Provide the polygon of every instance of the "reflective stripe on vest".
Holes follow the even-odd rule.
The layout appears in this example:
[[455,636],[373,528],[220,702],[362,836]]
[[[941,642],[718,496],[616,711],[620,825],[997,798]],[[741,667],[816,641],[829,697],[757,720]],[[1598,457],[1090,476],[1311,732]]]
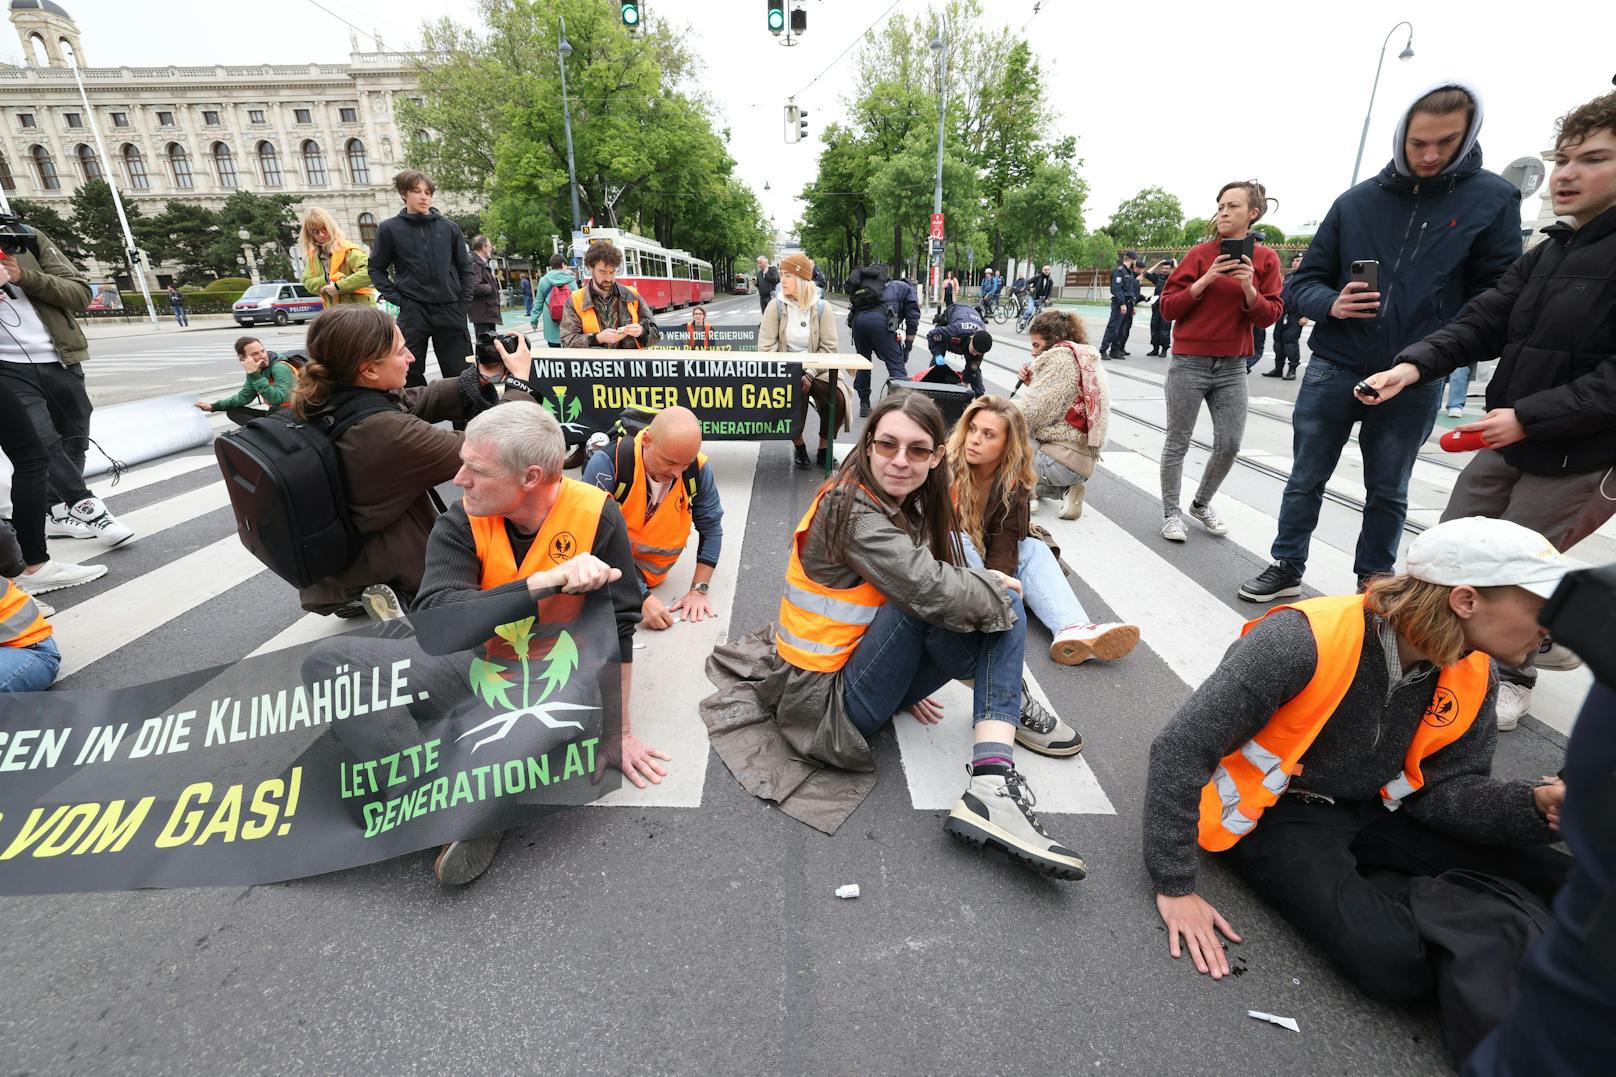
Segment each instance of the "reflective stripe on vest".
[[[593,304],[586,308],[584,302],[586,289],[591,286],[587,284],[574,290],[569,299],[579,316],[583,332],[587,334],[598,334],[602,328]],[[636,295],[632,291],[625,289],[626,296],[625,301],[629,317],[627,324],[639,321],[640,305]],[[644,347],[639,338],[627,338],[633,340],[636,348]]]
[[[634,437],[634,483],[621,503],[636,567],[649,587],[655,587],[663,581],[684,550],[693,524],[693,505],[682,475],[674,479],[656,510],[646,519],[648,477],[643,460],[643,440],[646,434],[643,430]],[[707,457],[698,453],[697,468],[706,466]]]
[[[1294,609],[1304,613],[1315,640],[1319,663],[1308,685],[1274,714],[1260,732],[1222,760],[1201,792],[1198,843],[1209,851],[1225,851],[1255,827],[1263,811],[1285,793],[1292,777],[1301,772],[1301,759],[1348,692],[1357,674],[1365,633],[1365,598],[1358,595],[1309,600],[1272,609]],[[1420,761],[1463,736],[1475,719],[1486,693],[1491,660],[1479,651],[1440,671],[1429,708],[1408,748],[1402,772],[1380,790],[1384,805],[1391,811],[1423,784]],[[1242,635],[1260,622],[1261,618],[1247,623]]]
[[5,585],[0,594],[0,645],[16,647],[30,647],[52,636],[52,628],[41,614],[38,606],[30,595],[11,581],[0,576]]
[[821,491],[799,522],[793,536],[775,638],[776,651],[783,660],[800,669],[829,673],[843,668],[886,598],[868,581],[849,588],[831,588],[813,581],[804,570],[800,556],[806,537],[825,492]]

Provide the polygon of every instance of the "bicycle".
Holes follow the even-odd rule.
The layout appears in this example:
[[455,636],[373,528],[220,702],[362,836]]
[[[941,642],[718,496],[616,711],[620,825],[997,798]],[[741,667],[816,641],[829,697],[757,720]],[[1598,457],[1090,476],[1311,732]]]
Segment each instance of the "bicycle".
[[1019,315],[1024,305],[1024,300],[1018,293],[1012,292],[1008,295],[996,297],[992,313],[992,317],[996,324],[1004,324],[1011,319]]
[[1017,317],[1016,329],[1017,333],[1025,333],[1032,320],[1040,308],[1040,305],[1036,298],[1029,298],[1028,302],[1022,308]]

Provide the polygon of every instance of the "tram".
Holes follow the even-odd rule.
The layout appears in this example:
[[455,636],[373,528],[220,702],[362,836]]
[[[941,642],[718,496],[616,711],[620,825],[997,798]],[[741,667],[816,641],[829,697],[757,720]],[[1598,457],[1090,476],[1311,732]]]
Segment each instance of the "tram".
[[656,241],[617,229],[592,228],[575,254],[581,259],[590,242],[610,241],[623,253],[624,261],[616,279],[635,289],[656,312],[712,301],[715,294],[712,264],[685,251],[662,247]]

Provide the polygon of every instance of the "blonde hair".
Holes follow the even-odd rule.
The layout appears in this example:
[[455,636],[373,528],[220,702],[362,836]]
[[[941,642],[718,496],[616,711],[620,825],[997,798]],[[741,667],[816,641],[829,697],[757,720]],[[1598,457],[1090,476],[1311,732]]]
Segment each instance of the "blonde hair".
[[[1451,666],[1463,658],[1470,649],[1465,638],[1462,619],[1452,610],[1450,598],[1455,586],[1430,583],[1405,575],[1374,579],[1366,589],[1367,606],[1380,616],[1412,647],[1439,667]],[[1493,599],[1510,588],[1485,586],[1472,588],[1485,599]]]
[[[796,289],[795,302],[805,312],[812,312],[815,304],[819,297],[819,289],[811,280],[794,276]],[[782,291],[781,302],[787,300]],[[789,275],[782,275],[783,280]]]
[[[1025,416],[1019,408],[1003,397],[984,395],[973,400],[955,425],[946,447],[946,459],[955,506],[955,514],[961,528],[985,556],[986,552],[985,520],[995,509],[1005,511],[1019,498],[1031,498],[1036,488],[1037,476],[1033,463],[1034,453]],[[990,483],[979,484],[966,459],[964,449],[972,418],[983,413],[992,413],[1005,423],[1005,449]]]
[[308,210],[304,216],[299,238],[305,249],[307,258],[311,261],[316,260],[318,244],[312,240],[312,233],[315,229],[323,228],[329,233],[328,251],[334,251],[346,241],[346,237],[330,213],[322,208],[316,207]]

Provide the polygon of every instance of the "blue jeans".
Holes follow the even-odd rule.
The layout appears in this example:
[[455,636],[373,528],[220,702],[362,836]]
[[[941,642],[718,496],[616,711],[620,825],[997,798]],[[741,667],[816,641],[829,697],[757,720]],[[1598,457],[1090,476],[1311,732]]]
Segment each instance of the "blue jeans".
[[35,692],[47,690],[53,682],[61,662],[61,654],[54,638],[49,637],[29,647],[0,646],[0,692]]
[[1471,374],[1471,368],[1467,366],[1460,366],[1453,371],[1446,380],[1446,408],[1465,408]]
[[[1085,609],[1067,582],[1058,562],[1046,543],[1036,537],[1027,537],[1017,543],[1018,563],[1016,574],[1022,585],[1025,605],[1053,634],[1069,626],[1091,624]],[[969,539],[961,535],[968,566],[978,568],[984,567],[981,557]]]
[[1392,572],[1406,515],[1408,482],[1419,449],[1433,429],[1441,381],[1407,388],[1388,402],[1370,408],[1358,402],[1352,391],[1362,374],[1315,355],[1305,371],[1293,413],[1293,467],[1283,495],[1277,535],[1271,550],[1274,560],[1287,562],[1298,574],[1305,569],[1311,536],[1317,524],[1327,480],[1332,476],[1354,424],[1360,422],[1359,443],[1363,461],[1366,495],[1362,527],[1356,550],[1354,570],[1359,576]]
[[953,680],[973,678],[973,723],[991,720],[1018,724],[1020,715],[1026,622],[1022,599],[1011,592],[1016,622],[1006,631],[959,633],[914,618],[889,601],[880,609],[843,670],[843,702],[855,727],[868,739],[896,715]]

